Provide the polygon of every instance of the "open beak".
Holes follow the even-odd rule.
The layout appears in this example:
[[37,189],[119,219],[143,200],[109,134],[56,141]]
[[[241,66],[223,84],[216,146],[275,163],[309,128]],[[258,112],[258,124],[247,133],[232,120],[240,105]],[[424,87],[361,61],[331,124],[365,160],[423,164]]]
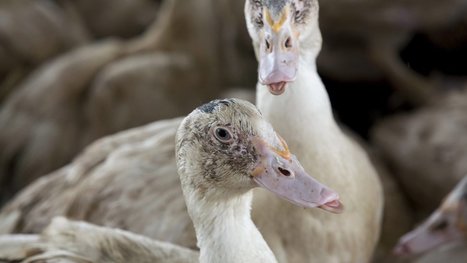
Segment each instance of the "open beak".
[[340,214],[343,210],[343,205],[339,200],[339,196],[336,192],[325,186],[306,173],[304,169],[298,161],[296,157],[290,153],[285,142],[281,138],[282,149],[275,148],[260,138],[255,137],[252,140],[255,147],[260,154],[260,158],[258,163],[251,173],[253,180],[260,186],[299,206],[310,208],[318,207],[327,211]]
[[288,12],[285,8],[283,12],[276,22],[274,21],[267,10],[263,13],[267,22],[264,28],[264,41],[260,44],[259,69],[259,79],[260,83],[267,86],[273,95],[279,95],[283,93],[288,82],[293,82],[296,77],[299,55],[299,48],[298,35],[294,33],[290,24],[290,20],[287,16]]

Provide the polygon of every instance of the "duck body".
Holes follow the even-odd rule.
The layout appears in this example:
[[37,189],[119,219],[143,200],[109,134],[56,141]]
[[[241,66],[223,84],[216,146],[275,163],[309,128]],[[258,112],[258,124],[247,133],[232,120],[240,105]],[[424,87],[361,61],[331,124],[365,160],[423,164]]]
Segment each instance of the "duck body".
[[162,242],[119,229],[98,226],[84,222],[72,221],[62,217],[58,217],[53,219],[40,235],[12,235],[0,236],[0,262],[43,263],[63,262],[78,263],[122,263],[126,262],[151,263],[197,263],[199,252],[165,242]]
[[467,170],[467,163],[465,163],[467,142],[466,131],[467,124],[465,114],[467,107],[467,91],[450,91],[437,97],[437,101],[412,112],[400,114],[386,119],[377,125],[372,132],[373,143],[381,152],[391,167],[395,170],[398,180],[413,204],[416,212],[427,214],[434,210],[441,201],[464,176]]
[[[293,220],[278,220],[280,226],[257,223],[259,229],[265,229],[264,236],[275,252],[279,260],[290,262],[324,262],[361,263],[370,261],[379,236],[383,207],[383,191],[378,175],[364,150],[340,129],[334,118],[328,95],[316,69],[316,58],[321,48],[322,40],[318,22],[319,4],[314,0],[304,0],[253,1],[247,0],[245,8],[248,28],[259,64],[259,79],[256,89],[258,107],[265,117],[288,142],[291,148],[302,161],[305,169],[325,183],[338,190],[346,207],[345,213],[337,217],[330,218],[325,213],[292,209],[284,203],[269,204],[268,209],[277,209]],[[268,201],[267,197],[258,196],[259,200]],[[300,228],[295,224],[290,226],[289,222],[299,222]],[[266,209],[258,208],[258,213]]]
[[[345,213],[336,217],[330,217],[320,211],[308,211],[296,209],[279,200],[265,208],[260,200],[267,202],[269,193],[260,193],[255,203],[258,214],[268,209],[279,210],[291,220],[278,220],[274,225],[257,223],[259,228],[264,230],[265,239],[270,243],[274,251],[278,251],[290,262],[369,262],[379,235],[383,203],[381,183],[365,151],[341,131],[333,117],[329,100],[324,87],[313,66],[303,65],[294,83],[290,83],[284,94],[277,96],[271,95],[263,85],[257,84],[257,105],[265,117],[288,142],[290,147],[303,162],[305,169],[318,179],[338,190],[346,207]],[[299,222],[300,227],[295,226]]]

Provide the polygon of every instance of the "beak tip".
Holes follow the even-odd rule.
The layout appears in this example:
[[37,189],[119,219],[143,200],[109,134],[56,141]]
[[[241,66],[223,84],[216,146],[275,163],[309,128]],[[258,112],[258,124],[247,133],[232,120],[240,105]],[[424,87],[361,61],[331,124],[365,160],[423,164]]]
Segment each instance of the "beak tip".
[[406,256],[410,254],[410,249],[407,245],[403,243],[400,243],[396,245],[392,251],[393,254],[397,256]]
[[282,81],[283,82],[273,83],[267,85],[270,93],[277,96],[283,94],[285,92],[285,88],[287,84],[286,82]]
[[344,206],[341,201],[337,199],[326,203],[318,207],[326,211],[337,214],[344,212]]

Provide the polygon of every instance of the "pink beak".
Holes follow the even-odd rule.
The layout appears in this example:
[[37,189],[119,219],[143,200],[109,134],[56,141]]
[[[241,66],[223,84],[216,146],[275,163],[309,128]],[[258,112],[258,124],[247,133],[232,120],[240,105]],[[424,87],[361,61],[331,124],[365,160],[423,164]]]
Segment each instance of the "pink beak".
[[420,254],[452,241],[457,240],[462,238],[462,234],[457,227],[447,221],[439,211],[436,211],[432,216],[421,225],[414,230],[402,236],[394,249],[394,253],[397,255],[404,256]]
[[287,146],[283,140],[281,140],[283,149],[279,150],[271,146],[259,138],[253,138],[253,142],[256,148],[261,154],[260,160],[258,164],[252,172],[253,180],[260,186],[297,205],[303,207],[311,208],[318,207],[327,211],[340,214],[343,210],[343,206],[339,199],[339,195],[334,191],[322,184],[306,173],[304,169],[299,162],[296,157],[289,152]]
[[288,26],[284,25],[277,31],[270,29],[272,28],[267,29],[265,40],[260,44],[259,69],[259,80],[261,84],[268,86],[270,92],[274,95],[281,95],[285,90],[286,83],[295,81],[297,72],[299,56],[299,41]]

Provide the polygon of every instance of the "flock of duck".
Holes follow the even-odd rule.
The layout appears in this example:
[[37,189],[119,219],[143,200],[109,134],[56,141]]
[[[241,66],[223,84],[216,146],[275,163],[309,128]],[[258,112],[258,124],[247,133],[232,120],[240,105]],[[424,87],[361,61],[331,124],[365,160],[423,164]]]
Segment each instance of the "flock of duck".
[[[199,107],[186,117],[161,121],[100,140],[89,148],[71,164],[51,175],[40,179],[18,196],[11,209],[1,215],[3,224],[0,229],[21,227],[39,232],[47,225],[40,235],[0,235],[0,262],[217,262],[330,262],[357,263],[370,262],[377,245],[382,225],[384,201],[382,183],[365,150],[339,127],[334,118],[327,92],[317,73],[316,59],[321,47],[321,36],[318,21],[318,2],[314,0],[247,0],[245,6],[247,26],[259,62],[256,106],[238,99],[215,100]],[[417,229],[401,238],[394,252],[405,255],[423,252],[439,245],[467,237],[467,178],[458,186],[435,213]],[[71,217],[108,226],[103,227],[53,216],[68,215],[70,210],[82,212]],[[136,167],[132,173],[126,173],[128,167]],[[115,229],[112,225],[131,231]]]

